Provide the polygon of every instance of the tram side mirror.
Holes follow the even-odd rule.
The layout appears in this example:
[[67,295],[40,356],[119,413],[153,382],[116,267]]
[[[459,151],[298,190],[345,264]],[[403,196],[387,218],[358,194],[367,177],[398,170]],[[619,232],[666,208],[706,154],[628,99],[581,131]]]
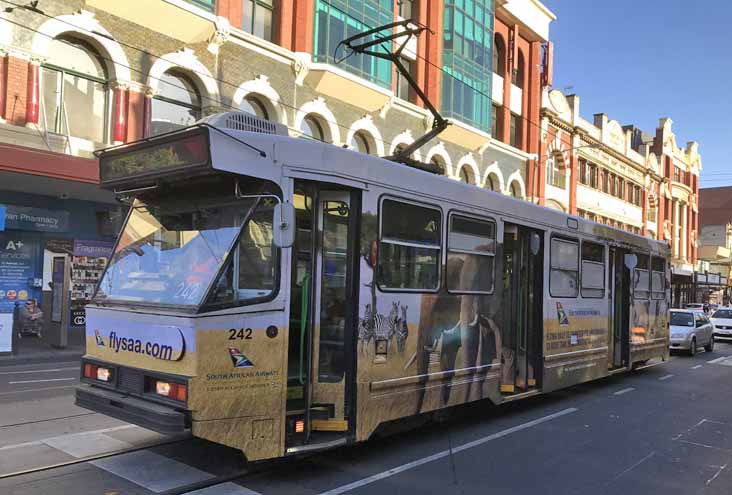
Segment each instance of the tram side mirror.
[[631,253],[629,254],[625,254],[624,261],[625,265],[628,269],[632,271],[637,265],[637,263],[638,259],[636,254]]
[[276,247],[283,248],[291,247],[294,243],[295,233],[295,209],[293,204],[289,202],[280,202],[275,206],[274,211],[273,240]]

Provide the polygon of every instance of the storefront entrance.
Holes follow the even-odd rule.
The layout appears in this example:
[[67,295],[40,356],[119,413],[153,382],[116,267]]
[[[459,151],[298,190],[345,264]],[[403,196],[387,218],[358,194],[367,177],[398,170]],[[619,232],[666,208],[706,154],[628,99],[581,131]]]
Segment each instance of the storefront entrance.
[[51,347],[58,348],[74,347],[83,352],[85,329],[85,316],[84,307],[92,297],[95,286],[102,274],[114,244],[114,236],[124,218],[125,211],[118,205],[0,191],[3,203],[0,209],[4,222],[0,222],[0,315],[0,353],[28,354]]

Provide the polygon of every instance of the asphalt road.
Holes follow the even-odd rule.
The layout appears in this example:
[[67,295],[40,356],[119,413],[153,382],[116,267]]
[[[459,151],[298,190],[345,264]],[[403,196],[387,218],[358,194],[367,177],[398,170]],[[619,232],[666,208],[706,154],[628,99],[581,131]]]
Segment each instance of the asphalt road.
[[[393,493],[588,494],[728,494],[732,492],[732,365],[732,345],[718,344],[713,352],[690,357],[682,356],[641,370],[498,407],[478,403],[456,409],[445,421],[430,423],[408,431],[374,439],[364,444],[258,467],[262,471],[195,492],[200,495],[271,494],[389,494]],[[0,494],[100,493],[137,494],[161,493],[246,468],[237,452],[194,439],[94,461],[0,480]],[[46,442],[72,459],[81,442]],[[132,431],[122,430],[97,433],[121,441]],[[10,445],[19,458],[27,449]],[[0,375],[1,387],[11,386],[5,375]],[[0,450],[0,464],[7,451]],[[90,448],[100,444],[96,436]]]

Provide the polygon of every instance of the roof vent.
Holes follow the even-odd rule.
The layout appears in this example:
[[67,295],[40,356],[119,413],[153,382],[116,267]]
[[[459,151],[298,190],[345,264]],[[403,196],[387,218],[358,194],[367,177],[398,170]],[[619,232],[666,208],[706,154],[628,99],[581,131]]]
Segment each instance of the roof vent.
[[209,124],[213,126],[241,131],[281,135],[288,136],[287,126],[266,120],[245,112],[224,112],[206,116],[198,122]]

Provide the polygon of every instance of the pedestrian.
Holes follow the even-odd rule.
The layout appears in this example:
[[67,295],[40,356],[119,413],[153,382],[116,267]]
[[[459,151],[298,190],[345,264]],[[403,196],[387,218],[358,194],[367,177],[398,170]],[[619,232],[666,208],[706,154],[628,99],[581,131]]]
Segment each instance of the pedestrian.
[[21,308],[19,313],[20,327],[20,333],[34,333],[38,338],[42,338],[42,322],[43,312],[38,308],[36,299],[32,298],[27,300],[25,306]]

